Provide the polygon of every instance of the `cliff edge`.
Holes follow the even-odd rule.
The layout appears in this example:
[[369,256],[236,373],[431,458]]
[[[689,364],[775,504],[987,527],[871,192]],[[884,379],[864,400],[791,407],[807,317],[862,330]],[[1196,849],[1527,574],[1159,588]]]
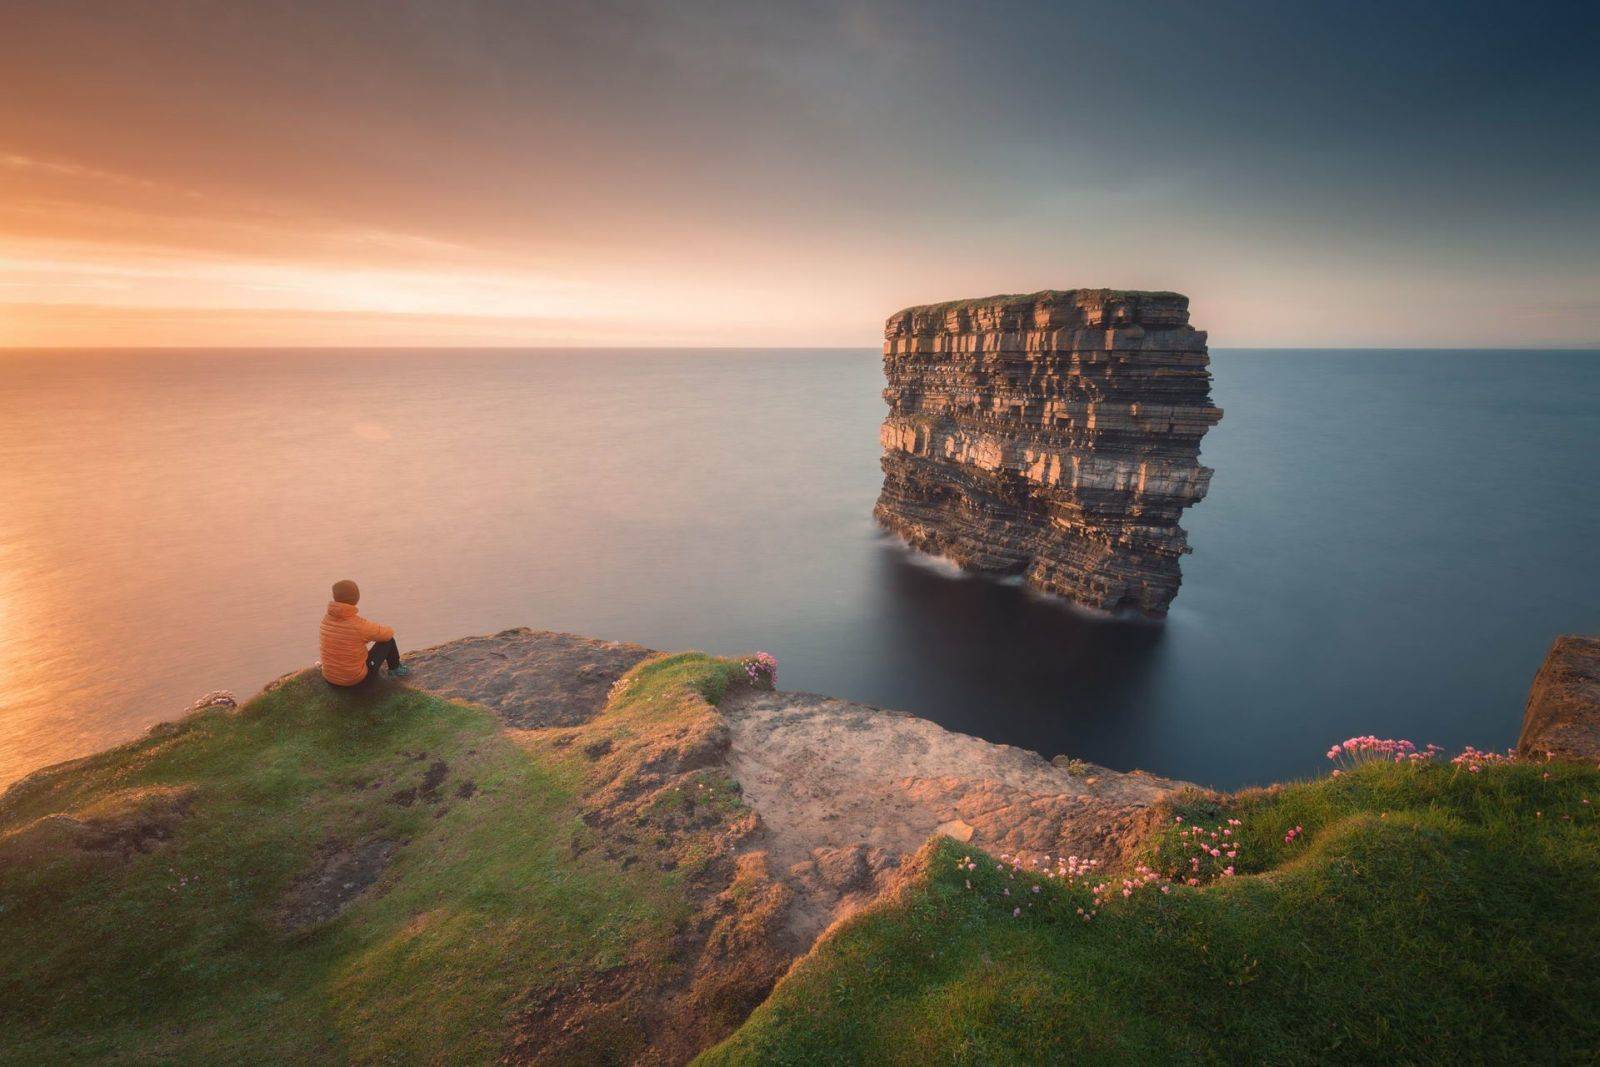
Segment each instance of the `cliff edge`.
[[1548,756],[1552,758],[1600,762],[1600,636],[1562,635],[1555,640],[1531,686],[1517,747],[1518,753],[1525,757]]
[[[1600,771],[1590,759],[1517,758],[1469,749],[1453,759],[1369,737],[1339,745],[1337,774],[1228,796],[987,743],[898,712],[773,687],[770,664],[515,629],[416,652],[412,680],[338,691],[310,670],[284,677],[241,706],[219,693],[138,741],[32,774],[0,796],[0,1062],[635,1063],[1208,1062],[1438,1062],[1588,1062],[1599,1043]],[[1561,675],[1543,689],[1583,696]]]
[[[786,950],[802,953],[824,929],[877,896],[905,860],[936,833],[997,853],[1118,859],[1120,840],[1150,806],[1186,784],[1136,771],[1128,774],[1065,758],[1054,763],[1033,752],[956,733],[915,715],[814,694],[767,690],[737,683],[717,701],[707,746],[696,762],[734,783],[756,820],[738,853],[757,853],[785,890]],[[521,629],[451,642],[411,656],[411,684],[444,697],[483,704],[514,729],[587,723],[605,707],[608,690],[635,665],[660,655],[640,646]]]

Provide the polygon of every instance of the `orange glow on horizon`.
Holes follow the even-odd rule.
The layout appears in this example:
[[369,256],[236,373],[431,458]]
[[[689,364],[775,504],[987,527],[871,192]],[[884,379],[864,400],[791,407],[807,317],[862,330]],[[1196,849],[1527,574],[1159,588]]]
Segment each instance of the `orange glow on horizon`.
[[[1486,106],[1477,130],[1436,86],[1379,124],[1346,65],[1282,74],[1270,93],[1250,81],[1270,74],[1229,58],[1246,42],[1219,16],[1204,19],[1210,46],[1166,40],[1181,62],[1152,62],[1156,41],[1101,39],[1105,27],[1067,7],[956,30],[964,15],[919,24],[860,4],[815,13],[757,4],[733,18],[680,5],[361,5],[333,1],[318,5],[48,4],[0,6],[0,57],[10,107],[0,108],[0,347],[590,345],[877,346],[885,316],[908,304],[1032,289],[1092,286],[1181,290],[1215,346],[1585,346],[1600,343],[1600,262],[1595,259],[1584,144],[1553,105],[1576,105],[1570,92],[1538,105],[1508,94],[1514,124]],[[1549,111],[1544,147],[1484,155]],[[1010,39],[1035,22],[1075,60]],[[1305,108],[1337,105],[1339,121],[1306,122]],[[1425,73],[1408,61],[1395,70],[1409,80]],[[1449,142],[1422,146],[1416,128]],[[1556,76],[1543,48],[1539,78]]]

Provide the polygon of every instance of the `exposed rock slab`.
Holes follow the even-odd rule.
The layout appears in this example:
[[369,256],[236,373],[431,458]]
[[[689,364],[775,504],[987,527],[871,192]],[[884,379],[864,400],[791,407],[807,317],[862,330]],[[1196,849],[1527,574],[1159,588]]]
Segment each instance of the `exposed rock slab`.
[[788,873],[799,895],[791,920],[796,932],[809,937],[876,894],[886,874],[938,831],[994,853],[1095,857],[1110,863],[1118,858],[1118,839],[1143,811],[1183,784],[1138,772],[1120,773],[1084,764],[1078,775],[1027,750],[986,742],[906,713],[805,693],[740,691],[722,704],[733,734],[728,766],[764,823],[774,868]]
[[1531,686],[1517,749],[1522,756],[1542,756],[1547,754],[1556,759],[1600,761],[1600,636],[1565,635],[1556,639]]
[[526,728],[575,725],[589,720],[604,707],[609,689],[618,678],[654,651],[631,643],[603,641],[575,635],[518,628],[495,634],[470,637],[404,655],[404,660],[412,672],[409,683],[443,697],[475,703],[492,710],[513,727]]
[[1204,497],[1212,472],[1197,462],[1201,438],[1223,415],[1211,402],[1206,335],[1188,326],[1188,298],[1176,293],[1103,290],[1043,291],[908,308],[887,319],[884,358],[889,414],[880,431],[885,479],[874,516],[917,548],[944,555],[971,571],[1022,575],[1030,585],[1097,609],[1164,615],[1180,584],[1179,558],[1190,549],[1178,521],[1182,510]]
[[[766,854],[771,870],[793,894],[785,921],[793,951],[802,951],[832,922],[874,898],[898,865],[938,832],[993,852],[1120,858],[1119,839],[1158,799],[1184,784],[1138,772],[1122,773],[1076,763],[1077,774],[1028,750],[990,743],[910,714],[811,694],[740,689],[723,699],[716,722],[674,750],[670,764],[680,769],[720,766],[735,780],[760,823],[740,848]],[[637,646],[521,629],[444,644],[407,658],[414,667],[411,683],[448,697],[476,702],[497,711],[512,727],[558,726],[587,721],[603,706],[612,682],[651,651]],[[610,745],[585,741],[604,757]],[[638,783],[617,782],[621,794]]]

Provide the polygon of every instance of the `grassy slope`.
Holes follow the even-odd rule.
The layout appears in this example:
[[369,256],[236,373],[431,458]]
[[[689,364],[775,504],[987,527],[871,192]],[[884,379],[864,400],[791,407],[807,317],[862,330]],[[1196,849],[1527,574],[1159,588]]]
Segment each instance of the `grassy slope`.
[[[680,830],[700,787],[650,796],[679,865],[616,862],[579,817],[609,774],[581,752],[588,733],[515,740],[487,714],[402,689],[345,695],[303,678],[254,701],[240,714],[202,713],[165,735],[101,754],[13,791],[0,804],[0,1063],[493,1061],[521,1016],[550,989],[579,987],[606,973],[670,974],[697,838]],[[1572,765],[1511,765],[1471,774],[1445,766],[1372,766],[1342,777],[1179,808],[1185,826],[1239,817],[1240,876],[1165,895],[1147,887],[1082,921],[1087,892],[993,866],[957,869],[965,850],[944,843],[898,898],[861,915],[802,964],[708,1062],[1269,1061],[1588,1061],[1600,1043],[1600,886],[1600,771]],[[592,728],[626,752],[647,752],[725,690],[735,666],[690,653],[642,665]],[[278,924],[285,894],[328,842],[403,841],[377,887],[335,920],[290,933]],[[73,845],[73,826],[126,825],[181,792],[191,798],[166,843],[129,855]],[[390,804],[437,759],[450,765],[437,803]],[[600,1016],[591,1040],[625,1057],[637,1034]],[[1186,859],[1172,827],[1153,845],[1156,866],[1172,869]],[[738,807],[721,782],[706,779],[712,806]]]
[[[1264,1062],[1593,1062],[1600,1039],[1600,815],[1600,771],[1574,765],[1489,767],[1477,775],[1446,766],[1370,765],[1353,774],[1230,798],[1224,809],[1198,799],[1176,813],[1208,827],[1239,817],[1239,876],[1164,894],[1149,886],[1108,904],[1087,924],[1076,915],[1089,894],[984,862],[975,873],[958,865],[968,851],[947,841],[933,849],[927,868],[899,898],[860,915],[797,967],[739,1032],[704,1057],[705,1064],[763,1063]],[[1173,824],[1154,846],[1154,864],[1167,871],[1188,861]],[[1298,824],[1306,833],[1287,845],[1283,835]]]
[[[113,749],[14,791],[0,803],[0,1062],[258,1062],[493,1061],[503,1050],[513,1015],[543,990],[621,965],[665,967],[673,930],[683,915],[682,871],[643,862],[626,867],[583,845],[589,832],[576,815],[592,766],[577,749],[515,743],[489,714],[397,687],[350,695],[303,677],[254,700],[239,714],[208,712],[186,719],[176,733]],[[402,842],[378,886],[336,919],[291,934],[279,924],[284,897],[327,842]],[[642,666],[605,716],[617,734],[642,733],[699,700],[686,685],[719,697],[733,667],[692,654]],[[57,813],[117,821],[177,790],[193,795],[169,842],[128,855],[73,846]],[[435,759],[450,765],[438,802],[399,806],[389,797],[420,780]],[[478,792],[462,799],[456,791],[470,779]]]

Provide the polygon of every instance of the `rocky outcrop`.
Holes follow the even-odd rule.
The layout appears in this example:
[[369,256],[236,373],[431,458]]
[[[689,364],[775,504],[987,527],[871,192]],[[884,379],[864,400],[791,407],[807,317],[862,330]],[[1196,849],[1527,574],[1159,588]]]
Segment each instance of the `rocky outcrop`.
[[1531,686],[1517,750],[1523,756],[1600,762],[1600,636],[1565,635],[1556,639]]
[[479,704],[498,714],[510,727],[529,728],[576,725],[592,718],[605,704],[610,687],[632,667],[655,652],[640,645],[518,628],[491,635],[473,636],[406,655],[411,684],[444,697]]
[[1188,549],[1180,512],[1205,496],[1212,471],[1197,462],[1201,438],[1223,415],[1210,399],[1206,334],[1189,327],[1187,298],[1175,293],[1069,289],[911,307],[888,318],[884,353],[889,414],[882,427],[884,486],[874,516],[917,548],[946,556],[970,571],[1022,575],[1030,585],[1098,609],[1164,615],[1180,584],[1179,559]]
[[1139,772],[1118,772],[1079,761],[1047,761],[1035,752],[956,733],[914,715],[807,693],[748,690],[732,694],[719,708],[731,724],[729,771],[762,821],[761,843],[795,890],[795,902],[787,921],[801,943],[808,943],[829,924],[876,898],[896,870],[936,833],[990,852],[1038,859],[1073,856],[1113,865],[1121,858],[1123,841],[1156,803],[1188,784]]
[[[1048,761],[1034,752],[958,734],[918,716],[811,694],[736,687],[716,706],[642,733],[617,734],[598,713],[606,703],[605,693],[628,668],[654,654],[640,646],[518,628],[452,642],[411,654],[409,683],[439,695],[483,704],[515,728],[608,766],[609,784],[597,792],[585,821],[596,830],[635,824],[643,810],[660,813],[659,796],[676,787],[698,790],[702,772],[733,780],[753,818],[719,845],[736,859],[760,854],[783,903],[767,924],[780,933],[771,948],[798,955],[830,924],[876,898],[906,860],[936,833],[1000,854],[1096,857],[1109,866],[1120,857],[1122,839],[1151,807],[1184,784],[1138,772],[1122,773],[1076,761]],[[753,866],[742,877],[757,880]]]

